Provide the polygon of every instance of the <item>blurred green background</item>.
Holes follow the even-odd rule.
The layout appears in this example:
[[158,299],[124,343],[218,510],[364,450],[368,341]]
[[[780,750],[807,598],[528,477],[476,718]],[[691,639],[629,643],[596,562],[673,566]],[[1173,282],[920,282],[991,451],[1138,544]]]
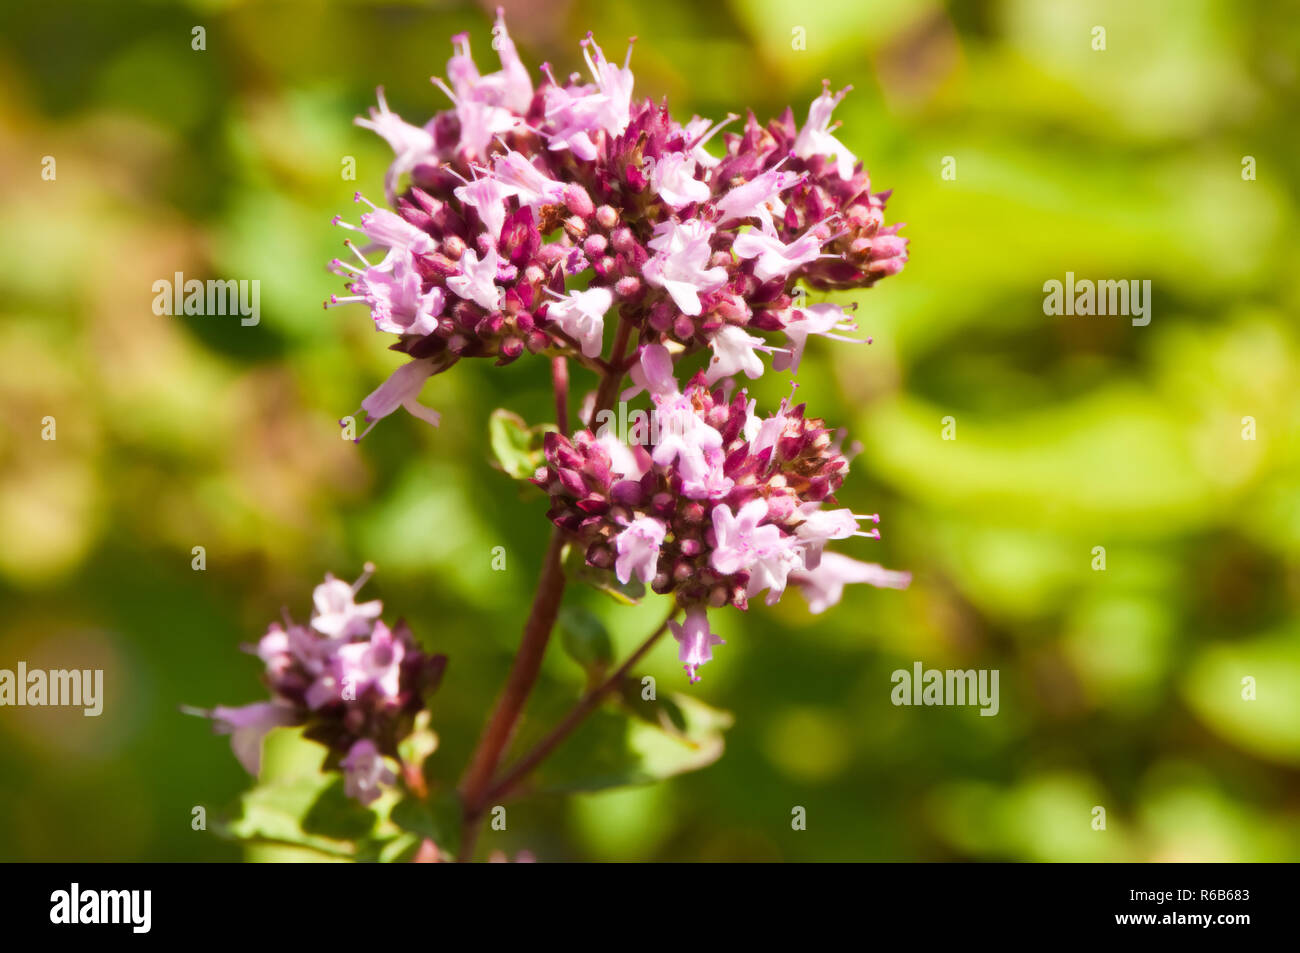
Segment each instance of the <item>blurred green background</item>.
[[[871,347],[814,342],[803,364],[801,398],[866,446],[840,498],[856,512],[881,512],[884,541],[852,540],[842,551],[916,573],[908,592],[851,591],[839,608],[813,618],[793,593],[776,608],[715,615],[726,642],[691,693],[737,715],[721,761],[656,787],[515,804],[507,832],[485,832],[484,848],[529,849],[540,859],[1296,860],[1300,855],[1300,367],[1297,321],[1300,19],[1289,5],[1218,0],[791,3],[787,0],[659,1],[638,8],[597,2],[507,4],[509,25],[528,66],[580,67],[578,39],[591,28],[614,59],[632,34],[638,95],[667,96],[680,120],[750,106],[764,119],[792,103],[800,123],[823,78],[856,87],[836,116],[913,244],[906,271],[857,296]],[[191,829],[191,806],[222,812],[249,783],[224,740],[177,707],[258,700],[257,662],[237,651],[286,606],[301,618],[325,570],[353,579],[367,558],[380,566],[368,591],[452,661],[434,712],[444,777],[458,775],[515,647],[548,530],[543,504],[488,465],[487,414],[504,405],[538,422],[549,407],[546,361],[526,358],[504,370],[466,361],[424,391],[445,422],[438,431],[401,414],[385,421],[357,448],[340,440],[337,424],[398,362],[360,308],[320,309],[341,284],[324,265],[343,249],[332,215],[355,216],[354,189],[379,199],[389,151],[352,121],[385,85],[392,108],[418,123],[447,104],[427,78],[444,73],[451,34],[469,29],[481,68],[494,69],[487,12],[471,4],[7,4],[0,16],[0,222],[12,240],[0,266],[0,667],[103,667],[108,696],[100,719],[49,709],[0,709],[0,859],[239,859],[240,847]],[[1002,712],[891,706],[891,672],[920,660],[929,668],[998,668]],[[153,315],[153,281],[174,274],[261,280],[262,321]],[[1153,320],[1044,316],[1042,283],[1069,271],[1082,278],[1150,279]],[[580,670],[553,645],[528,736],[581,685]],[[575,589],[628,648],[659,620],[660,604],[630,609]],[[686,687],[671,645],[662,644],[641,668],[672,690]],[[755,390],[769,410],[787,391],[786,375],[769,375]],[[1107,831],[1091,829],[1093,805],[1107,808]],[[57,418],[57,441],[40,439],[44,416]],[[191,570],[193,546],[206,547],[207,571]],[[793,807],[807,808],[807,831],[791,830]],[[508,570],[491,571],[494,546],[506,548]],[[1241,700],[1244,676],[1257,679],[1257,701]],[[57,179],[42,180],[42,157],[56,157]],[[190,48],[195,25],[206,28],[206,50]]]

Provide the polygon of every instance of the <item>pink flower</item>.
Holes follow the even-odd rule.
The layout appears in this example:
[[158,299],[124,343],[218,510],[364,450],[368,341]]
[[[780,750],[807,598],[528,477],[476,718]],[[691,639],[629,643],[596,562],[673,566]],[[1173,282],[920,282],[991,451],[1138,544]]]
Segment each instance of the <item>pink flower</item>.
[[598,151],[591,135],[597,128],[596,119],[591,109],[583,106],[592,96],[584,88],[568,89],[553,83],[545,88],[544,103],[546,119],[556,128],[548,137],[548,148],[553,151],[570,150],[578,158],[584,161],[595,161]]
[[[652,453],[652,459],[660,468],[675,463],[684,483],[704,485],[722,461],[715,454],[722,449],[721,435],[695,414],[688,398],[680,394],[673,397],[656,397],[660,439]],[[687,493],[693,496],[707,495]]]
[[[387,256],[377,267],[381,270],[390,269],[401,259],[408,258],[411,253],[430,254],[436,250],[436,245],[428,234],[387,209],[372,206],[372,211],[360,215],[361,230],[370,240],[389,249]],[[355,200],[371,204],[358,193]]]
[[712,520],[717,541],[710,560],[713,568],[725,575],[747,570],[763,552],[773,549],[781,544],[781,532],[775,525],[758,526],[767,516],[767,505],[762,499],[756,499],[744,504],[735,515],[727,504],[721,504],[713,508]]
[[548,305],[547,316],[558,324],[563,331],[579,343],[582,353],[588,357],[598,357],[602,351],[605,315],[613,304],[613,293],[607,288],[597,287],[582,291],[576,291],[566,296],[554,295],[558,300]]
[[653,162],[650,177],[650,185],[668,205],[675,209],[680,209],[690,204],[704,202],[711,196],[709,185],[695,177],[695,159],[686,153],[668,152]]
[[628,67],[631,51],[630,44],[623,67],[617,67],[605,59],[601,50],[590,34],[582,42],[584,56],[596,85],[561,87],[553,78],[544,95],[545,115],[552,128],[548,135],[548,148],[554,151],[568,149],[585,162],[597,159],[596,137],[601,134],[610,137],[621,135],[630,121],[633,75]]
[[749,334],[741,328],[733,325],[726,325],[718,331],[710,342],[713,355],[706,374],[707,383],[712,384],[721,378],[731,376],[742,371],[750,380],[760,377],[765,369],[756,351],[773,351],[760,337]]
[[856,536],[880,539],[880,530],[860,531],[858,521],[867,520],[879,523],[879,514],[855,515],[848,509],[822,510],[819,503],[809,503],[799,509],[804,519],[795,529],[795,534],[805,545],[804,568],[817,569],[825,543],[832,540],[838,540]]
[[828,158],[833,155],[837,158],[837,171],[840,178],[846,181],[851,179],[857,159],[847,148],[832,135],[831,117],[834,110],[852,87],[848,86],[832,96],[828,82],[824,82],[823,92],[811,104],[807,123],[796,138],[793,151],[799,158],[806,159],[819,155]]
[[417,402],[417,398],[427,379],[439,370],[435,357],[409,362],[397,368],[383,384],[362,401],[361,411],[368,426],[354,441],[358,442],[366,436],[378,421],[402,407],[414,416],[436,427],[440,424],[440,413]]
[[503,291],[496,283],[502,262],[494,246],[481,259],[473,249],[466,248],[459,261],[460,274],[446,278],[447,287],[462,298],[473,301],[489,311],[499,310]]
[[456,112],[460,122],[460,137],[459,150],[469,157],[485,157],[493,140],[516,126],[520,121],[506,109],[475,100],[465,99],[455,99]]
[[820,249],[824,241],[816,228],[811,228],[788,246],[775,236],[752,230],[737,235],[733,245],[733,251],[739,258],[756,258],[754,273],[762,281],[788,277],[792,271],[821,257]]
[[685,315],[699,315],[702,310],[699,293],[713,291],[723,286],[727,279],[726,270],[720,267],[708,267],[712,254],[710,243],[714,227],[700,219],[692,219],[683,223],[665,221],[654,227],[654,236],[648,243],[649,248],[657,253],[644,266],[643,273],[645,280],[654,286],[664,288]]
[[712,646],[726,643],[720,637],[710,631],[706,612],[703,607],[695,606],[687,610],[685,624],[680,624],[675,621],[668,623],[679,646],[679,658],[692,683],[699,681],[698,668],[712,659]]
[[364,738],[355,742],[341,763],[345,779],[344,790],[347,795],[367,805],[378,799],[381,795],[383,786],[392,785],[397,781],[396,776],[386,765],[373,741]]
[[485,229],[487,235],[495,241],[500,237],[507,213],[505,202],[512,191],[493,176],[489,175],[477,178],[454,189],[452,194],[463,203],[474,208]]
[[494,47],[498,48],[503,70],[484,76],[479,74],[470,51],[468,35],[463,33],[452,38],[455,52],[448,63],[447,72],[452,84],[451,89],[440,79],[433,80],[453,102],[460,126],[460,150],[473,157],[486,155],[487,148],[496,136],[507,132],[519,123],[518,116],[527,112],[533,95],[531,80],[506,29],[500,9],[494,29]]
[[622,441],[616,433],[605,430],[597,435],[596,441],[609,457],[611,472],[626,480],[639,480],[648,470],[652,462],[643,447],[630,447]]
[[879,587],[901,589],[907,588],[912,578],[910,573],[888,570],[877,564],[868,564],[834,552],[828,552],[823,555],[817,569],[792,571],[788,580],[800,589],[809,605],[810,612],[817,614],[840,602],[845,584],[864,583]]
[[527,207],[536,210],[546,205],[563,203],[565,195],[564,185],[539,170],[526,158],[516,151],[508,150],[505,154],[494,156],[493,177],[504,186],[507,194],[516,196],[521,207]]
[[863,343],[860,339],[850,338],[832,331],[857,330],[857,325],[838,305],[824,303],[793,310],[784,327],[790,346],[789,351],[778,351],[773,358],[773,369],[778,370],[789,369],[792,374],[797,372],[808,337],[813,334],[821,335],[834,340],[852,343]]
[[375,689],[381,700],[393,700],[399,695],[401,666],[405,653],[404,644],[394,639],[392,631],[381,621],[377,621],[368,641],[354,642],[339,647],[336,654],[337,664],[336,677],[340,685],[351,688],[354,700],[371,688]]
[[682,495],[689,499],[717,499],[723,497],[732,490],[736,483],[725,472],[726,455],[722,450],[709,447],[703,451],[704,466],[701,470],[693,465],[690,469],[683,470],[679,460],[679,468],[682,478]]
[[596,125],[611,137],[621,135],[626,128],[630,119],[631,98],[634,78],[628,66],[632,50],[630,42],[622,68],[607,61],[590,33],[582,42],[584,58],[593,76],[599,93],[585,98],[585,107],[590,110]]
[[296,720],[294,712],[286,706],[273,702],[259,702],[240,707],[215,706],[209,714],[214,720],[214,728],[218,734],[230,734],[233,752],[244,768],[253,776],[257,776],[260,769],[262,743],[266,734],[274,727],[293,724]]
[[666,346],[656,345],[645,345],[641,350],[638,362],[628,371],[634,385],[626,389],[620,394],[620,400],[627,401],[647,390],[653,395],[675,395],[680,391],[674,374],[671,356]]
[[616,576],[621,583],[627,584],[633,576],[638,576],[643,583],[651,583],[656,575],[660,547],[663,542],[666,530],[662,522],[650,517],[642,517],[633,521],[614,539],[617,556],[615,567]]
[[724,473],[725,454],[721,453],[722,435],[697,415],[690,399],[681,393],[673,373],[671,356],[664,345],[647,345],[642,348],[639,364],[630,371],[634,386],[622,392],[622,399],[627,400],[644,390],[649,390],[656,409],[658,439],[651,456],[652,462],[663,468],[674,463],[682,480],[682,493],[690,499],[715,498],[729,492],[734,484]]
[[399,177],[422,162],[436,160],[436,145],[432,133],[427,129],[407,123],[389,109],[382,86],[377,91],[378,109],[370,108],[370,119],[358,117],[354,120],[356,125],[372,130],[383,138],[393,150],[395,157],[385,176],[385,193],[390,204],[396,202],[396,188]]
[[711,556],[711,564],[719,573],[728,574],[745,571],[751,574],[746,594],[751,597],[765,588],[769,590],[767,604],[774,604],[783,593],[789,573],[803,565],[796,540],[783,534],[779,527],[771,524],[759,525],[767,516],[767,505],[761,498],[746,503],[734,517],[729,506],[724,504],[714,507],[712,517],[717,543]]
[[[363,302],[369,306],[377,330],[401,335],[408,334],[428,335],[435,331],[445,303],[445,292],[435,284],[427,293],[422,290],[422,280],[409,256],[394,256],[392,271],[386,271],[376,267],[367,267],[363,272],[352,271],[355,276],[350,286],[354,294],[347,297],[332,296],[329,305]],[[335,260],[336,272],[345,273],[349,267]]]
[[707,118],[695,116],[681,130],[691,156],[700,167],[711,170],[722,161],[710,153],[703,147],[716,133],[739,117],[735,114],[730,114],[715,125]]
[[[271,728],[281,725],[303,726],[305,736],[330,748],[336,755],[347,756],[344,765],[351,776],[349,793],[368,801],[378,785],[395,781],[379,756],[383,750],[392,753],[413,728],[413,717],[425,708],[425,699],[439,685],[446,662],[445,656],[424,654],[403,623],[392,629],[377,619],[380,602],[356,603],[355,595],[375,569],[370,563],[356,583],[350,587],[329,574],[313,594],[314,610],[310,628],[289,618],[271,625],[253,650],[266,663],[265,681],[273,698],[243,707],[219,706],[209,710],[182,707],[183,711],[212,719],[217,733],[231,734],[233,751],[250,774],[259,772],[262,740]],[[358,748],[358,739],[368,743]]]
[[374,620],[378,618],[382,610],[382,601],[374,600],[359,604],[355,603],[355,595],[368,579],[371,573],[369,569],[352,586],[328,573],[323,583],[315,587],[313,594],[314,613],[311,622],[312,628],[329,638],[344,639],[368,633]]
[[533,88],[528,69],[524,66],[506,27],[503,8],[499,7],[493,29],[493,48],[497,51],[502,67],[502,71],[478,79],[479,94],[486,97],[489,90],[496,90],[490,98],[517,113],[522,114],[528,112],[533,96]]
[[292,646],[289,632],[279,622],[270,624],[267,631],[251,649],[265,665],[267,675],[273,679],[277,678],[293,665]]
[[716,203],[718,209],[722,214],[718,224],[723,225],[730,221],[757,218],[764,234],[775,235],[776,231],[772,215],[781,216],[785,214],[785,205],[779,198],[779,194],[807,178],[807,173],[797,174],[783,171],[778,167],[787,160],[783,159],[781,163],[731,190]]

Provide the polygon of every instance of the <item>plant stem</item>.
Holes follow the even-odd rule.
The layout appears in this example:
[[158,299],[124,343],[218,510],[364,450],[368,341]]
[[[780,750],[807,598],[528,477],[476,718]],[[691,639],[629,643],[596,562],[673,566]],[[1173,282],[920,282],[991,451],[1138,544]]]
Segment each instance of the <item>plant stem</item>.
[[484,801],[490,803],[502,800],[565,740],[627,676],[632,667],[644,657],[668,628],[670,622],[679,610],[675,603],[666,618],[615,672],[599,685],[589,691],[551,732],[509,769],[485,794]]
[[593,426],[597,415],[602,411],[610,408],[621,384],[624,372],[621,367],[627,347],[632,327],[631,323],[621,318],[618,322],[612,353],[609,362],[610,371],[603,376],[597,391],[591,418],[587,423],[588,428]]
[[565,357],[561,355],[552,358],[552,377],[556,411],[556,420],[561,434],[567,437],[570,433],[569,424],[568,404],[569,382],[567,361]]
[[524,628],[523,636],[505,685],[460,784],[460,792],[464,813],[459,860],[470,860],[485,802],[484,795],[510,741],[519,718],[538,676],[543,658],[562,598],[566,581],[561,558],[565,540],[558,526],[552,532],[531,610]]
[[[566,538],[557,526],[552,531],[538,584],[520,644],[505,685],[482,734],[459,786],[462,809],[461,839],[458,860],[464,862],[472,859],[484,810],[490,804],[489,787],[537,680],[543,659],[562,599],[566,581],[561,558]],[[611,358],[599,384],[592,417],[610,406],[622,380],[623,372],[618,369],[624,359],[632,327],[631,322],[619,320]],[[568,373],[563,357],[552,363],[558,426],[567,433],[567,407]]]

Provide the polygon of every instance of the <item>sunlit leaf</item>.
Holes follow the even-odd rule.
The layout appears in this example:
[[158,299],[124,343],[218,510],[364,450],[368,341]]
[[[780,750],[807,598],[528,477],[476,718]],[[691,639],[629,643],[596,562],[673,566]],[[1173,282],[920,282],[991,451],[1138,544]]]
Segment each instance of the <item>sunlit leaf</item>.
[[644,712],[634,714],[623,708],[609,707],[596,712],[542,767],[538,788],[546,792],[584,791],[651,783],[706,767],[718,759],[724,751],[724,734],[734,721],[731,714],[686,695],[676,693],[667,704],[681,721],[680,730],[671,716],[649,720]]
[[546,433],[558,430],[553,424],[543,424],[531,427],[518,415],[501,407],[493,411],[489,419],[489,441],[496,466],[517,480],[529,480],[544,462],[543,441]]

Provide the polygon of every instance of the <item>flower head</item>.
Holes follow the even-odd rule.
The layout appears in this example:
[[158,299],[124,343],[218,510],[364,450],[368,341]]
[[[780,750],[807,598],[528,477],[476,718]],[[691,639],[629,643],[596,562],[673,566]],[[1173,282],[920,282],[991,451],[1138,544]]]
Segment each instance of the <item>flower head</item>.
[[836,438],[817,420],[785,401],[775,415],[758,417],[744,391],[727,398],[722,389],[710,390],[702,373],[679,390],[668,350],[659,344],[643,347],[639,371],[634,376],[639,390],[647,390],[656,408],[657,426],[650,428],[649,445],[630,447],[583,429],[569,438],[551,432],[545,439],[546,463],[532,481],[551,495],[550,519],[584,549],[589,566],[610,571],[622,582],[639,577],[658,593],[672,593],[688,612],[687,625],[677,633],[690,673],[710,657],[715,640],[705,636],[704,608],[731,604],[741,608],[763,591],[769,604],[776,602],[792,582],[809,593],[836,583],[821,566],[841,567],[826,545],[852,537],[877,538],[876,516],[862,517],[835,505],[834,495],[849,468]]
[[251,650],[263,662],[271,699],[236,708],[221,706],[200,713],[212,719],[218,732],[231,734],[235,754],[250,773],[257,774],[263,737],[273,726],[303,725],[307,737],[325,744],[346,772],[348,793],[368,804],[378,793],[378,785],[395,783],[382,758],[398,758],[398,744],[411,733],[430,693],[436,689],[446,662],[445,657],[425,654],[404,624],[389,627],[379,617],[383,605],[378,601],[356,603],[355,596],[372,571],[370,566],[353,586],[328,575],[314,591],[311,625],[274,623]]
[[[857,326],[836,303],[807,303],[806,291],[864,289],[903,269],[909,243],[884,216],[889,192],[873,192],[868,172],[841,138],[833,113],[846,94],[824,85],[801,126],[790,109],[764,125],[751,112],[741,128],[723,132],[739,117],[673,119],[667,103],[635,98],[630,45],[621,65],[610,61],[591,34],[579,43],[586,70],[558,78],[548,63],[534,86],[499,13],[492,34],[502,63],[497,73],[480,73],[466,35],[457,36],[441,87],[450,103],[421,126],[395,116],[384,99],[360,124],[383,136],[395,153],[385,183],[390,208],[365,211],[356,226],[339,222],[366,239],[348,264],[333,262],[350,291],[330,304],[362,303],[408,361],[361,404],[368,427],[400,407],[435,424],[439,416],[417,401],[424,383],[464,359],[483,357],[504,365],[529,354],[568,358],[606,374],[631,374],[624,401],[647,394],[653,425],[630,446],[605,432],[548,433],[534,482],[550,496],[549,516],[594,568],[675,596],[688,615],[675,630],[691,678],[719,641],[709,630],[704,608],[745,607],[761,592],[771,604],[793,583],[823,607],[854,574],[890,585],[903,577],[870,573],[826,550],[832,544],[879,535],[834,499],[849,468],[837,434],[789,400],[765,417],[737,383],[773,369],[797,372],[811,337],[847,342]],[[336,710],[351,685],[374,707],[407,697],[406,670],[415,649],[400,634],[343,605],[339,632],[366,627],[343,648],[322,650],[309,630],[287,629],[263,640],[269,673],[300,678],[299,703],[318,715]],[[636,337],[639,355],[603,354],[612,312],[622,341]],[[692,361],[707,355],[705,369],[680,381],[673,360]]]
[[[708,381],[763,372],[759,354],[772,353],[774,367],[796,369],[809,334],[832,335],[816,308],[798,305],[801,284],[814,289],[863,288],[899,271],[907,261],[907,243],[884,217],[887,193],[871,191],[868,174],[839,138],[832,113],[845,94],[822,89],[801,129],[789,112],[763,126],[751,113],[741,132],[722,132],[737,116],[676,122],[666,104],[634,98],[629,49],[621,65],[608,59],[591,34],[579,44],[586,70],[561,79],[544,63],[542,84],[534,85],[498,10],[492,44],[501,57],[500,70],[482,74],[473,59],[468,35],[458,35],[441,87],[451,102],[421,125],[395,115],[380,90],[377,107],[358,122],[386,139],[395,155],[384,185],[390,208],[370,208],[353,229],[372,247],[351,250],[356,262],[334,264],[351,292],[330,304],[365,303],[377,329],[397,336],[393,347],[417,361],[436,359],[439,372],[462,358],[486,357],[504,365],[526,354],[570,355],[589,362],[599,358],[601,320],[615,306],[643,343],[710,349],[715,357]],[[720,486],[711,463],[691,478],[691,486]],[[719,157],[706,146],[717,135],[724,145]]]

